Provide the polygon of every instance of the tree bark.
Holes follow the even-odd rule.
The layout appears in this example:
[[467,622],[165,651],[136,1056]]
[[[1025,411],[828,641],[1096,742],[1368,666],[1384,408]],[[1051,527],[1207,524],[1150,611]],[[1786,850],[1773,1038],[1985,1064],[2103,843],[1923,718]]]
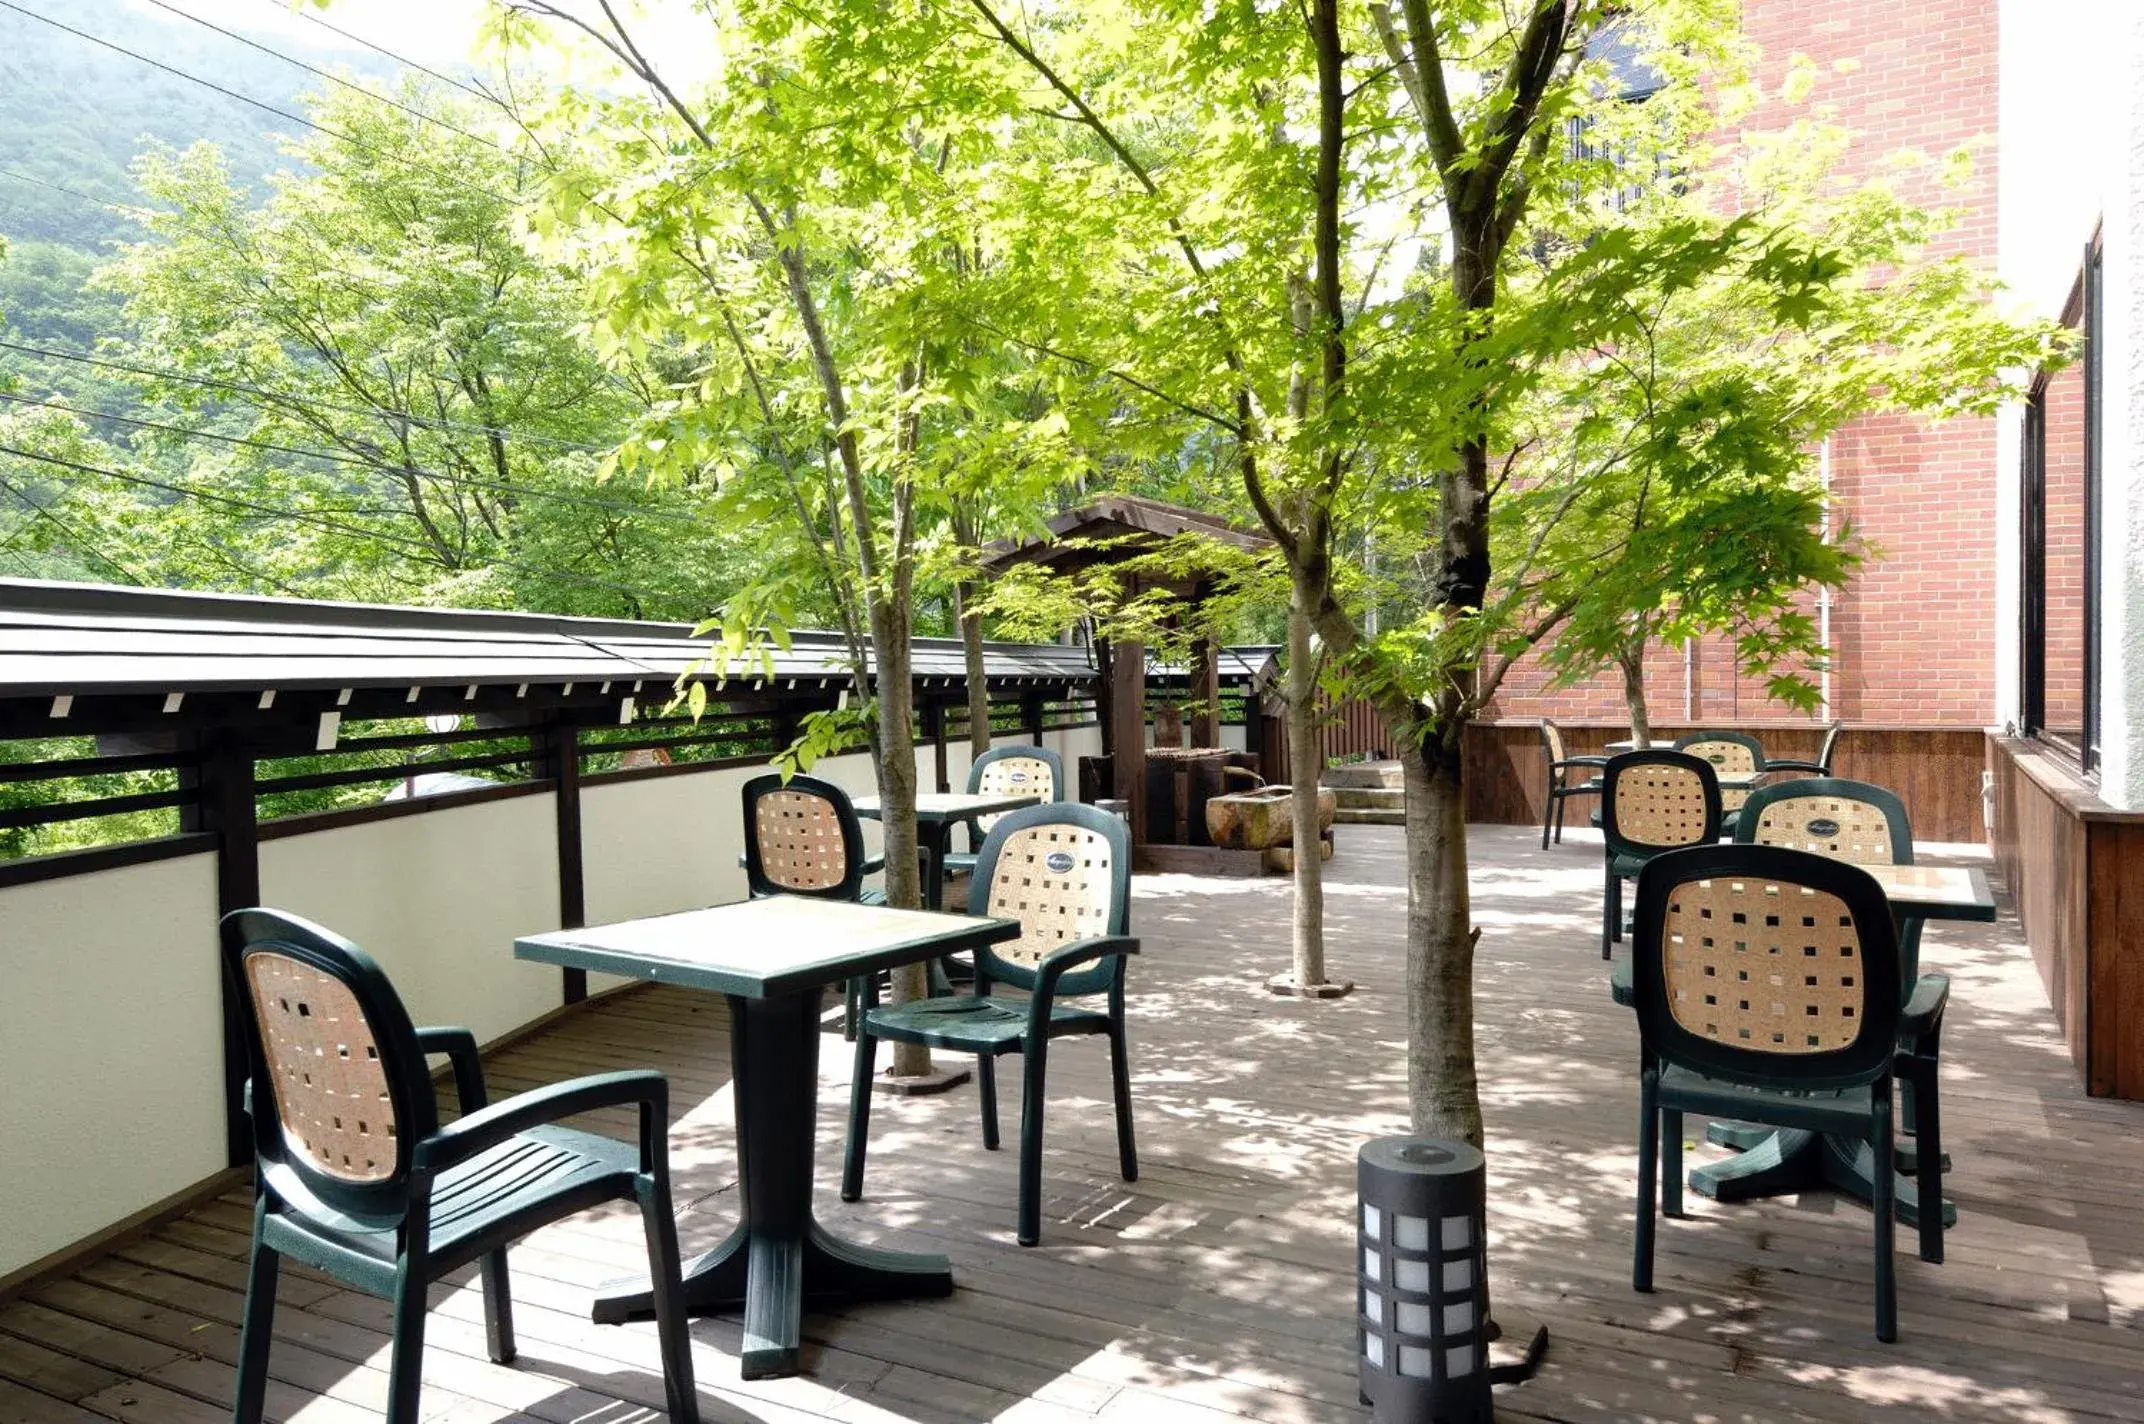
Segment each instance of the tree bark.
[[1630,722],[1631,737],[1636,749],[1643,750],[1651,745],[1651,732],[1644,680],[1643,657],[1645,644],[1641,640],[1623,645],[1617,660],[1622,673],[1624,694]]
[[1408,895],[1407,1005],[1409,1030],[1408,1079],[1413,1132],[1419,1135],[1456,1139],[1480,1147],[1484,1140],[1474,1043],[1473,968],[1477,931],[1472,927],[1465,816],[1465,790],[1457,727],[1424,737],[1420,724],[1394,730],[1403,773]]
[[1292,789],[1293,888],[1293,983],[1298,992],[1326,983],[1323,932],[1322,864],[1318,796],[1322,760],[1317,732],[1317,666],[1305,593],[1299,589],[1292,597],[1288,625],[1288,666],[1286,686],[1286,725]]
[[982,617],[975,607],[981,586],[973,582],[962,582],[955,587],[966,674],[971,757],[979,757],[991,747],[989,697],[983,642]]

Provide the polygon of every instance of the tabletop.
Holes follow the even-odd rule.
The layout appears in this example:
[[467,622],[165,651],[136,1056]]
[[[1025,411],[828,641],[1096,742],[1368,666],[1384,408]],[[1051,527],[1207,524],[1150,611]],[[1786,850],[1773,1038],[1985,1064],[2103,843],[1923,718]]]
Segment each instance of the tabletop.
[[1016,937],[1021,928],[1013,921],[901,909],[798,896],[777,896],[636,920],[528,936],[515,940],[516,958],[756,998],[773,997]]
[[[1039,803],[1041,797],[1030,794],[945,794],[929,793],[916,796],[916,813],[919,821],[959,821],[979,816],[994,815]],[[858,816],[869,819],[880,819],[883,811],[878,797],[860,797],[851,801]]]
[[1917,865],[1863,865],[1899,912],[1937,919],[1992,921],[1996,918],[1996,903],[1985,871],[1974,867],[1948,867]]

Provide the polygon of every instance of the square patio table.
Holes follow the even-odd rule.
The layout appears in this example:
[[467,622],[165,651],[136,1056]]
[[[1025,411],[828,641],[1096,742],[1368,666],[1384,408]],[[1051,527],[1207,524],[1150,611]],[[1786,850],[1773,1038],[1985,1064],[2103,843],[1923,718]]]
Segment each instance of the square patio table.
[[[1867,1143],[1795,1129],[1777,1129],[1715,1121],[1708,1131],[1708,1141],[1741,1149],[1734,1159],[1692,1168],[1687,1179],[1692,1190],[1724,1203],[1828,1186],[1869,1205],[1874,1198],[1874,1153]],[[1972,867],[1863,865],[1885,891],[1896,922],[1914,918],[1986,923],[1996,919],[1996,904],[1985,871]],[[1936,1178],[1937,1199],[1946,1227],[1956,1222],[1955,1204],[1940,1199],[1941,1164],[1924,1164],[1907,1154],[1916,1171],[1913,1179],[1894,1178],[1897,1218],[1908,1227],[1918,1227],[1922,1206],[1919,1190],[1923,1176]],[[1901,962],[1902,993],[1910,993],[1918,975],[1918,965]]]
[[[724,993],[729,1009],[742,1221],[727,1239],[685,1267],[682,1300],[687,1311],[704,1314],[743,1307],[742,1377],[756,1379],[796,1374],[804,1304],[947,1295],[953,1285],[946,1257],[876,1250],[837,1238],[816,1222],[812,1210],[821,992],[827,984],[1013,938],[1021,932],[1016,922],[798,897],[780,896],[631,921],[529,936],[515,940],[516,958]],[[601,1324],[653,1316],[648,1286],[635,1282],[598,1297],[591,1315]]]
[[[930,855],[931,873],[926,877],[923,889],[925,909],[942,909],[945,876],[943,870],[954,826],[981,816],[994,815],[1039,803],[1042,798],[1029,794],[1014,795],[942,794],[918,794],[915,804],[919,835]],[[881,820],[883,812],[879,797],[854,798],[852,805],[861,818]]]

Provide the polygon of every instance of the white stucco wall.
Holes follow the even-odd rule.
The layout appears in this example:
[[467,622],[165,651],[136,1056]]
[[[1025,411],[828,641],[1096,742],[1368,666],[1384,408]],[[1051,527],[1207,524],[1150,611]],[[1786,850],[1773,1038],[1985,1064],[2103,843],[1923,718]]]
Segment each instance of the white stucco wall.
[[224,1167],[226,1147],[215,855],[201,854],[0,890],[0,963],[5,965],[5,989],[0,991],[0,1276],[4,1276],[201,1182]]
[[[2104,322],[2099,353],[2104,401],[2101,416],[2100,659],[2101,793],[2116,805],[2144,806],[2144,483],[2138,472],[2138,431],[2144,431],[2144,357],[2137,340],[2144,323],[2139,263],[2144,241],[2144,8],[2131,0],[2000,0],[1997,273],[2013,297],[2036,315],[2059,316],[2095,227],[2103,232]],[[1998,422],[1997,475],[2001,520],[1998,539],[1998,721],[2011,724],[2020,718],[2021,414],[2011,410]]]
[[546,793],[438,810],[265,841],[260,849],[262,902],[315,920],[365,948],[385,968],[416,1024],[468,1026],[481,1042],[499,1037],[560,1005],[560,970],[513,959],[511,947],[515,937],[557,927],[559,902],[554,797]]

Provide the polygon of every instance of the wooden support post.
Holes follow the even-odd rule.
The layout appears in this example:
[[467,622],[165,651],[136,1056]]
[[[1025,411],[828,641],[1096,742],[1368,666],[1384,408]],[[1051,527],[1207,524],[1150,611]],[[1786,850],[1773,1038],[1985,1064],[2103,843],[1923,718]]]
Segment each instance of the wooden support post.
[[934,744],[935,784],[938,794],[950,793],[948,751],[948,719],[946,705],[941,701],[927,700],[923,712],[926,735]]
[[[585,891],[579,751],[576,726],[561,718],[539,725],[531,735],[537,777],[552,781],[554,793],[560,928],[579,928],[585,926]],[[579,1003],[587,997],[587,974],[583,969],[562,969],[562,1001],[567,1004]]]
[[1113,670],[1114,664],[1112,643],[1105,639],[1096,641],[1095,650],[1098,676],[1095,692],[1096,713],[1100,726],[1102,753],[1107,758],[1115,753],[1114,722]]
[[1028,740],[1037,747],[1043,745],[1044,695],[1040,690],[1031,690],[1023,696],[1023,723]]
[[[261,904],[261,892],[254,750],[230,731],[209,732],[199,745],[199,760],[194,773],[199,797],[181,812],[181,829],[210,831],[218,836],[217,883],[219,916]],[[222,987],[227,1163],[236,1168],[253,1162],[252,1134],[244,1108],[245,1085],[250,1072],[250,1057],[245,1039],[245,1009],[239,998],[241,988],[217,967]]]
[[1219,699],[1218,643],[1212,636],[1200,639],[1194,652],[1189,676],[1189,695],[1196,708],[1192,724],[1191,739],[1193,747],[1212,748],[1221,746]]
[[1111,731],[1114,798],[1127,802],[1134,845],[1146,842],[1145,656],[1143,643],[1122,640],[1112,647],[1109,727]]

